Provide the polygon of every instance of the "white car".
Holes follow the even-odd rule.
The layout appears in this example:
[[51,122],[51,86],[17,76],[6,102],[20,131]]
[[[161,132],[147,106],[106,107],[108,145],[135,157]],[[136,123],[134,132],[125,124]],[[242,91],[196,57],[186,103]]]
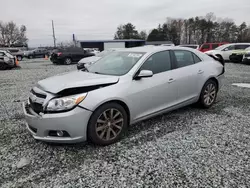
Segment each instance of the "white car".
[[217,47],[216,49],[205,52],[206,54],[211,55],[217,56],[223,58],[223,60],[228,61],[230,60],[230,55],[231,55],[235,52],[237,52],[241,50],[245,50],[246,48],[250,47],[250,43],[230,43],[232,44],[227,44]]
[[199,49],[199,45],[193,44],[184,44],[180,45],[177,46],[181,47],[186,47],[194,49],[198,49],[197,50]]

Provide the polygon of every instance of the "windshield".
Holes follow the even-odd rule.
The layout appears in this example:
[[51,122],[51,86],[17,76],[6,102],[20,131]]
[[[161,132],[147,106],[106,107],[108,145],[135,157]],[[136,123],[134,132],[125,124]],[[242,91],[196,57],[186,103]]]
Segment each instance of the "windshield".
[[141,58],[145,53],[139,52],[113,52],[99,60],[94,64],[90,67],[88,69],[89,72],[101,74],[110,75],[115,75],[120,76],[126,74]]

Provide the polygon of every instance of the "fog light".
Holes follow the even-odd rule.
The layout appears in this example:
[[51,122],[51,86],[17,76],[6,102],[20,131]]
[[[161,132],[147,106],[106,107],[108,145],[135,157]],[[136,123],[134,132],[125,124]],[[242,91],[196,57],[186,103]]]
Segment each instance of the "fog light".
[[57,134],[57,136],[62,137],[64,134],[64,132],[60,130],[56,132]]

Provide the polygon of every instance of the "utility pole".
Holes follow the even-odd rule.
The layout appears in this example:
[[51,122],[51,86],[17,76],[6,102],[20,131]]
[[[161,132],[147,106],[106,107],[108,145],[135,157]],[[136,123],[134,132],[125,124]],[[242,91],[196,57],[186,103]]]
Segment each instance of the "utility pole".
[[55,37],[54,24],[52,19],[52,24],[53,36],[54,44],[54,48],[56,48],[56,38]]

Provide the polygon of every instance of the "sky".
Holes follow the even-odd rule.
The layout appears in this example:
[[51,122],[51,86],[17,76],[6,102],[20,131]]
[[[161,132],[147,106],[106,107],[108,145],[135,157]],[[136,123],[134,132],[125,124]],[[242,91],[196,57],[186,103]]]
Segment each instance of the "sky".
[[24,24],[27,28],[27,36],[29,39],[29,46],[34,47],[48,45],[53,45],[51,20],[54,20],[56,38],[57,42],[68,41],[72,40],[72,33],[76,35],[77,40],[86,40],[113,39],[117,26],[123,24],[130,22],[135,25],[137,30],[145,30],[148,32],[160,23],[164,23],[167,17],[180,18],[186,18],[198,16],[204,16],[210,12],[214,12],[217,17],[226,18],[232,18],[238,25],[244,21],[250,25],[250,0],[163,0],[0,0],[1,7],[0,16],[0,22],[14,21],[19,26]]

